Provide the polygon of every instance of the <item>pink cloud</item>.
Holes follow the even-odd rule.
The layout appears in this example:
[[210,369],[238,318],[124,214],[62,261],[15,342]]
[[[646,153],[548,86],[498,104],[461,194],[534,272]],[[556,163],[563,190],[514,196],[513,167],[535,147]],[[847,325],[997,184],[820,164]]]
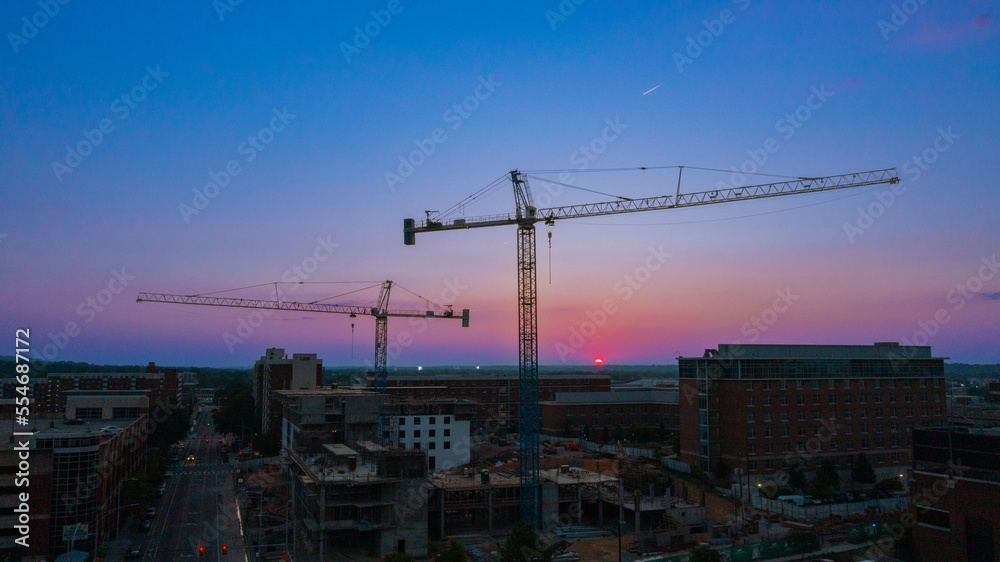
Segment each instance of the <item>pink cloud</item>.
[[991,14],[986,13],[978,16],[970,22],[946,28],[934,28],[929,24],[925,23],[920,30],[913,35],[911,39],[916,44],[928,46],[935,46],[951,44],[960,41],[974,38],[974,34],[978,34],[982,30],[992,27],[993,19]]

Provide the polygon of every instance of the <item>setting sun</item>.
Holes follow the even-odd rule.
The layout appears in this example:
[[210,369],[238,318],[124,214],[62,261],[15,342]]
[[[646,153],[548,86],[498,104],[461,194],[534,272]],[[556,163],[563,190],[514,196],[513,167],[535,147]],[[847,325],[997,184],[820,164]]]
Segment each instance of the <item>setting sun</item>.
[[594,361],[595,364],[601,364],[603,363],[603,359],[601,358],[595,358]]

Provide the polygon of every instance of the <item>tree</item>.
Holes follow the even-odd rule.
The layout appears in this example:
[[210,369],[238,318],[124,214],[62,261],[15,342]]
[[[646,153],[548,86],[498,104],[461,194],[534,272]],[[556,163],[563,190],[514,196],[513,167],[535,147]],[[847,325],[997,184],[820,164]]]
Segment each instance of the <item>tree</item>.
[[453,539],[449,541],[448,545],[439,555],[436,560],[440,562],[465,562],[468,560],[468,556],[462,544]]
[[852,480],[863,486],[873,484],[876,480],[876,476],[873,468],[867,457],[864,453],[859,453],[856,458],[852,471]]
[[789,484],[794,488],[800,489],[800,490],[805,488],[807,484],[803,470],[799,464],[794,464],[789,467]]
[[804,531],[791,531],[786,537],[786,543],[789,549],[795,553],[804,553],[814,551],[819,549],[819,539],[815,533]]
[[813,495],[819,498],[825,498],[829,496],[831,492],[837,488],[839,484],[839,477],[836,466],[831,459],[825,459],[817,472],[813,485]]
[[500,552],[501,562],[550,562],[554,553],[554,546],[540,551],[537,533],[533,527],[524,521],[519,521],[514,524],[511,535],[507,538]]
[[725,482],[729,482],[731,475],[731,469],[728,464],[724,460],[720,459],[716,464],[714,472],[715,477],[719,480]]
[[904,485],[898,477],[891,477],[878,481],[873,488],[881,492],[890,493],[904,490]]
[[721,555],[715,550],[709,547],[697,547],[690,552],[689,557],[689,562],[722,562]]

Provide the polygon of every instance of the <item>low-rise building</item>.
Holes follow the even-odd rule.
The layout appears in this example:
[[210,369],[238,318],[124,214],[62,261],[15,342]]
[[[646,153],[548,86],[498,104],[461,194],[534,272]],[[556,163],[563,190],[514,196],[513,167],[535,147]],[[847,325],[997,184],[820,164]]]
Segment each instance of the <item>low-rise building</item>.
[[998,517],[1000,502],[1000,431],[960,428],[934,428],[913,430],[913,461],[910,499],[915,513],[903,525],[913,525],[914,551],[918,562],[946,560],[956,562],[1000,561],[1000,521]]
[[[622,428],[628,440],[672,440],[679,430],[679,400],[677,391],[655,388],[642,390],[622,390],[606,392],[585,392],[557,393],[554,400],[539,401],[543,435],[564,437],[585,437],[589,439],[599,438],[617,428]],[[632,435],[634,423],[640,426],[642,435]]]

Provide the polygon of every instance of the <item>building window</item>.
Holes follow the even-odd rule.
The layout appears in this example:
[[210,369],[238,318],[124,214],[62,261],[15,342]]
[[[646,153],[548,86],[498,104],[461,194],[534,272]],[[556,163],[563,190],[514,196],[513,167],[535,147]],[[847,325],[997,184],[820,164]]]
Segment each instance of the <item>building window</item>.
[[413,435],[414,438],[420,438],[421,436],[421,431],[419,430],[414,430]]
[[765,411],[764,414],[764,421],[767,422],[771,422],[772,420],[772,416],[770,411]]
[[846,432],[848,435],[853,434],[855,425],[853,423],[849,424],[846,424]]
[[787,442],[784,442],[782,446],[783,452],[787,453],[790,452],[791,448],[790,443],[786,441]]
[[748,443],[748,454],[752,454],[750,455],[756,454],[756,446],[754,443],[750,443],[749,445]]
[[747,430],[747,437],[750,438],[755,438],[755,427],[748,427]]
[[406,434],[405,430],[400,430],[398,435],[399,439],[405,439],[406,435]]
[[859,397],[859,402],[862,404],[866,404],[867,402],[867,395],[866,393],[862,393]]
[[431,442],[428,444],[428,448],[431,450],[435,450],[436,446],[436,444],[435,442]]
[[908,417],[912,417],[913,411],[912,407],[906,407],[905,410],[905,416]]
[[749,408],[754,406],[754,396],[747,396],[746,404]]
[[796,397],[796,401],[797,405],[801,406],[804,405],[804,398],[801,394]]
[[769,407],[772,405],[771,395],[766,395],[764,398],[764,406]]
[[406,425],[406,418],[404,417],[400,417],[399,420],[399,425],[402,426]]
[[805,443],[803,442],[799,442],[797,443],[798,451],[801,452],[805,452]]
[[821,419],[821,412],[817,410],[813,412],[813,418],[814,420],[818,420]]
[[753,412],[749,412],[747,415],[747,422],[751,423],[755,422],[755,415]]
[[788,405],[788,399],[787,395],[783,393],[783,394],[780,395],[780,401],[781,405],[786,406]]
[[445,429],[442,431],[444,431],[443,435],[446,437],[449,437],[450,435],[451,430],[449,429]]
[[432,438],[436,436],[436,430],[429,430],[428,432],[428,436]]
[[443,449],[450,449],[450,441],[446,441],[444,442],[443,443]]
[[818,394],[814,394],[813,399],[813,404],[816,405],[820,404],[820,395]]
[[832,404],[836,404],[836,395],[832,393],[831,392],[828,396],[828,403],[832,405]]
[[912,394],[910,393],[906,393],[904,396],[904,401],[908,403],[912,402]]
[[797,411],[797,421],[805,421],[805,416],[803,411],[799,411],[798,413]]
[[[921,392],[919,393],[920,401],[923,402],[927,402],[927,393],[925,392]],[[922,378],[920,382],[924,382]]]
[[754,389],[753,381],[747,381],[746,384],[746,390],[749,391],[753,391]]
[[803,388],[803,381],[800,379],[795,381],[796,383],[796,389],[798,390],[802,390]]
[[829,379],[828,382],[828,387],[831,391],[832,390],[835,388],[835,380],[833,379]]
[[783,426],[781,429],[781,433],[782,437],[788,437],[789,435],[789,431],[790,431],[788,426]]
[[450,416],[444,416],[443,419],[443,423],[446,424],[450,424]]
[[844,413],[844,419],[846,419],[848,420],[852,419],[852,411],[850,410],[845,410]]
[[755,460],[748,460],[747,463],[748,471],[756,471],[757,469],[757,461]]
[[416,450],[420,450],[420,443],[418,442],[414,442],[412,446],[413,449]]
[[781,413],[781,421],[783,422],[787,422],[788,420],[788,413],[784,411],[782,412]]
[[852,395],[849,393],[844,396],[844,403],[847,404],[851,404],[852,402]]
[[770,426],[766,426],[765,429],[765,436],[766,438],[770,438],[774,435],[772,433],[772,429]]
[[421,418],[419,417],[415,417],[413,421],[414,421],[414,425],[421,425]]
[[817,390],[815,389],[819,389],[819,380],[817,379],[813,379],[811,382],[812,389]]
[[762,386],[764,391],[772,389],[771,388],[771,381],[767,380],[763,381],[762,382]]

